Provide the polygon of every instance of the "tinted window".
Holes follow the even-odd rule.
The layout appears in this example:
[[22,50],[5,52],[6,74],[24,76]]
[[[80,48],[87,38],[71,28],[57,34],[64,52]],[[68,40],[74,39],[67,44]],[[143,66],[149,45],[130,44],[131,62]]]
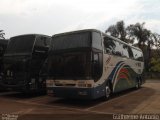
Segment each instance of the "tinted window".
[[104,40],[104,47],[105,53],[108,53],[119,56],[122,56],[122,44],[120,42],[116,41],[111,38],[105,37]]
[[143,61],[143,56],[141,51],[140,53],[140,51],[133,48],[132,48],[134,59],[139,61]]
[[101,39],[101,34],[97,32],[93,32],[92,35],[92,47],[95,48],[102,50]]
[[5,41],[3,40],[4,41],[0,40],[0,56],[2,56],[7,46],[7,39],[6,41],[5,39],[6,43],[1,43]]
[[116,45],[112,39],[107,37],[104,37],[104,52],[107,53],[111,53],[112,54],[115,50]]
[[90,72],[90,63],[91,59],[90,57],[90,53],[82,52],[75,52],[71,53],[67,53],[57,54],[50,56],[49,57],[48,62],[49,76],[52,77],[63,79],[63,78],[68,79],[74,79],[85,78],[89,76]]
[[0,38],[0,56],[2,56],[5,51],[5,50],[7,46],[8,40],[1,40]]
[[129,58],[134,59],[133,52],[131,48],[131,47],[128,46],[128,48]]
[[102,53],[95,53],[97,52],[93,53],[93,57],[92,66],[93,67],[92,70],[92,76],[94,80],[94,81],[98,81],[102,74],[103,65],[102,62],[103,62],[102,57]]
[[129,58],[128,47],[126,44],[123,44],[122,51],[122,55],[125,57]]
[[113,53],[115,54],[113,55],[122,56],[122,44],[120,42],[116,41],[114,41],[115,45],[115,48]]
[[0,46],[0,56],[2,56],[4,50],[2,46]]
[[35,46],[38,47],[49,47],[50,41],[51,40],[47,37],[42,36],[38,36],[36,39],[36,41]]
[[35,40],[35,35],[27,35],[23,36],[19,36],[11,38],[8,44],[8,46],[6,50],[6,53],[12,54],[15,53],[28,53],[32,52],[33,45]]
[[88,47],[90,47],[91,40],[90,38],[90,34],[91,36],[90,32],[80,32],[82,33],[77,33],[62,35],[57,36],[53,37],[52,41],[53,49],[56,50],[66,49],[73,48]]
[[107,53],[119,56],[127,57],[128,58],[137,60],[142,61],[143,61],[143,57],[142,52],[139,51],[133,48],[132,48],[129,46],[125,44],[120,42],[108,37],[104,37],[104,53]]

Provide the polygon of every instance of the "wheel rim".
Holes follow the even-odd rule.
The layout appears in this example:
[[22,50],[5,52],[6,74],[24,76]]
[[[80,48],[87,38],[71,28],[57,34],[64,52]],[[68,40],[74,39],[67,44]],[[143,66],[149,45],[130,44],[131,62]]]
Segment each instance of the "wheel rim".
[[140,86],[140,81],[139,79],[136,85],[136,88],[139,88]]
[[111,91],[109,87],[107,85],[106,88],[106,98],[109,98],[110,96]]

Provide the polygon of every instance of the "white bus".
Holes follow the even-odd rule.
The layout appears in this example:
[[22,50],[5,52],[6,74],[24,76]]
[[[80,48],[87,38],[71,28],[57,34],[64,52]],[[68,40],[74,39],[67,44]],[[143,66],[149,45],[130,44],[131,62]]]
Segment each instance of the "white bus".
[[110,36],[97,30],[91,29],[82,30],[64,33],[58,34],[52,36],[51,48],[49,53],[48,62],[48,74],[49,76],[47,82],[46,80],[47,90],[49,95],[53,95],[57,97],[67,98],[90,99],[96,99],[102,97],[109,98],[111,94],[135,87],[139,88],[144,82],[143,77],[143,71],[144,67],[143,56],[142,51],[138,48],[132,46],[116,38]]

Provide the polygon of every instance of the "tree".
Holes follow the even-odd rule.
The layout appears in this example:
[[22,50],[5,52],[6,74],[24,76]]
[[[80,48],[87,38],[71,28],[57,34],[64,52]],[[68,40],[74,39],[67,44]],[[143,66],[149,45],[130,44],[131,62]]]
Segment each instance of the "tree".
[[2,31],[4,30],[0,30],[0,39],[5,39],[4,35],[6,34]]
[[160,72],[160,58],[152,58],[151,61],[151,69],[150,67],[151,72]]
[[142,49],[144,55],[145,63],[145,67],[148,72],[150,64],[151,53],[151,49],[154,44],[154,39],[153,39],[154,37],[151,31],[147,29],[144,27],[145,23],[135,23],[137,24],[132,24],[127,27],[127,31],[128,31],[127,33],[136,40],[137,40],[138,44],[138,46],[141,50]]
[[146,43],[147,45],[147,54],[148,52],[146,62],[147,64],[148,62],[147,66],[147,70],[149,70],[151,66],[150,67],[151,63],[151,52],[155,42],[154,35],[151,31],[148,30]]
[[118,39],[119,34],[118,36],[118,32],[115,25],[113,25],[109,26],[109,27],[105,32],[114,37],[117,37]]
[[126,41],[126,30],[125,25],[123,21],[119,21],[118,23],[117,21],[116,28],[117,26],[117,30],[119,34],[118,38],[119,37],[122,41]]
[[145,23],[138,23],[129,25],[126,29],[124,22],[122,21],[118,21],[115,25],[111,25],[105,32],[111,35],[112,36],[116,37],[120,39],[125,42],[130,43],[132,43],[137,42],[137,46],[141,49],[142,49],[144,55],[145,63],[145,67],[147,71],[149,70],[151,61],[151,53],[153,46],[156,46],[158,50],[159,47],[160,49],[160,36],[157,34],[153,33],[149,30],[145,28]]
[[160,51],[159,53],[160,47],[160,35],[157,33],[153,33],[154,43],[154,44],[156,48],[157,53],[160,57]]
[[109,26],[109,27],[105,32],[110,35],[114,37],[118,38],[123,41],[129,43],[133,43],[133,40],[130,39],[128,35],[127,37],[127,34],[125,24],[123,20],[122,20],[120,21],[119,21],[114,25]]
[[148,34],[151,32],[144,27],[145,23],[140,24],[142,23],[135,23],[137,24],[132,24],[130,25],[126,28],[127,30],[128,35],[137,40],[138,42],[138,47],[142,49],[143,51],[143,47],[145,46],[145,43],[150,35]]

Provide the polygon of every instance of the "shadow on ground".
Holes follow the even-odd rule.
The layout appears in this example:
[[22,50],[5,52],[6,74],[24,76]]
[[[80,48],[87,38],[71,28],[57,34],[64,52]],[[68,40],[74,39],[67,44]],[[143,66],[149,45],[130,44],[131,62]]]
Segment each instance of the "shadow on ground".
[[42,96],[46,95],[46,93],[45,92],[39,93],[38,92],[28,93],[14,92],[8,91],[8,92],[7,94],[6,91],[5,91],[4,95],[1,91],[2,95],[0,95],[0,97],[3,97],[13,99],[28,99]]
[[53,101],[51,101],[47,104],[53,105],[57,105],[69,107],[69,106],[77,108],[82,108],[86,109],[92,107],[101,105],[100,106],[103,108],[103,104],[102,107],[101,104],[105,103],[104,107],[108,109],[109,107],[112,108],[112,107],[116,109],[123,109],[123,108],[131,106],[133,108],[140,104],[144,101],[150,98],[155,92],[155,90],[150,88],[143,87],[137,90],[133,89],[125,90],[125,91],[113,94],[109,100],[107,101],[106,101],[102,98],[94,100],[87,100],[71,99],[60,99]]
[[29,100],[28,101],[32,100],[32,98],[37,98],[33,100],[35,101],[30,101],[34,103],[45,104],[51,106],[59,106],[71,108],[86,109],[103,112],[116,113],[128,113],[134,109],[139,105],[154,95],[155,91],[154,89],[147,87],[143,87],[137,90],[133,89],[125,90],[125,91],[114,94],[112,96],[110,99],[111,100],[106,101],[103,99],[102,98],[94,100],[88,100],[70,99],[63,99],[51,97],[44,97],[44,99],[38,99],[42,97],[40,96],[45,96],[45,94],[39,93],[26,94],[20,93],[16,93],[0,95],[0,97],[4,97],[8,99]]

